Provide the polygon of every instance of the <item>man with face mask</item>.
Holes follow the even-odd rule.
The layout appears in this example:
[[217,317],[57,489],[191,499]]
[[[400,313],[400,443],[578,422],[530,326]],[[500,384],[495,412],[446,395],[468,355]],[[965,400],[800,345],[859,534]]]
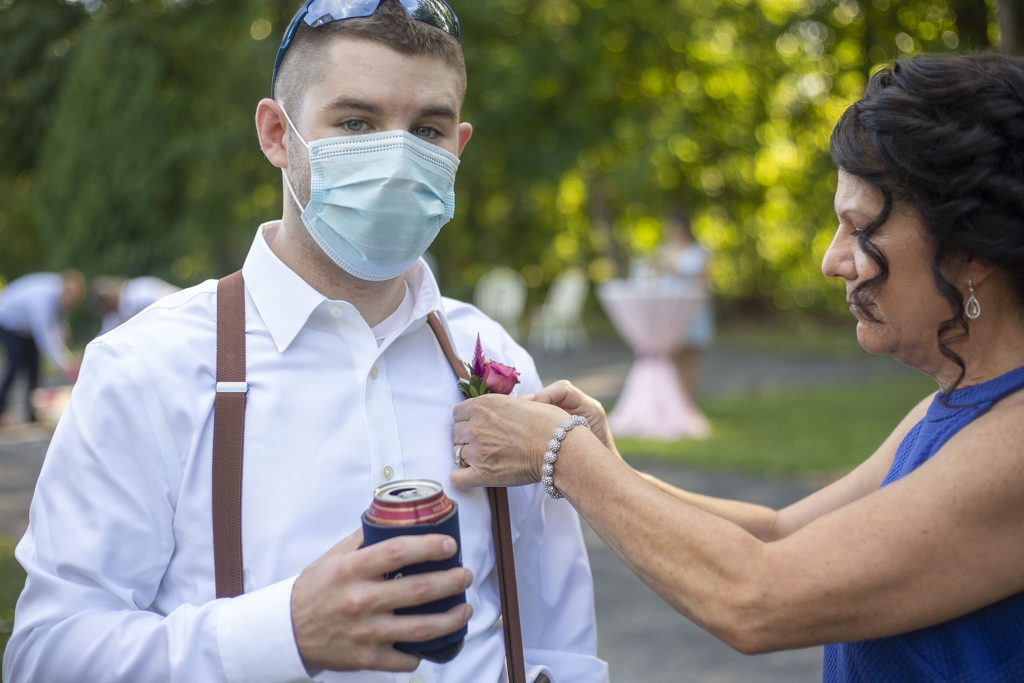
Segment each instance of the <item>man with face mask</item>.
[[[531,358],[495,323],[467,304],[443,298],[420,256],[453,213],[455,172],[472,127],[458,121],[466,82],[455,14],[439,0],[308,0],[288,28],[274,69],[273,98],[258,102],[256,122],[261,148],[283,175],[283,219],[259,227],[241,274],[244,315],[244,374],[227,381],[220,377],[217,314],[231,311],[213,281],[173,294],[89,345],[75,392],[51,445],[32,504],[29,529],[16,552],[28,575],[4,661],[4,680],[257,681],[504,681],[505,653],[489,501],[481,490],[447,492],[459,506],[461,546],[445,535],[406,536],[363,547],[359,521],[377,486],[408,477],[446,482],[453,467],[452,407],[462,399],[440,339],[445,338],[469,361],[478,334],[486,356],[519,369],[521,394],[541,388]],[[591,576],[575,513],[537,486],[508,490],[527,680],[603,681],[607,666],[596,657]],[[219,409],[232,396],[244,396],[244,442],[238,454],[240,559],[229,580],[241,590],[222,591],[218,534],[210,511],[224,492],[211,454],[222,430],[234,425]],[[463,651],[444,665],[396,650],[393,643],[426,641],[468,625]],[[460,552],[462,567],[386,581],[384,575],[417,562],[445,560]],[[467,603],[432,615],[397,615],[394,611],[464,592]]]

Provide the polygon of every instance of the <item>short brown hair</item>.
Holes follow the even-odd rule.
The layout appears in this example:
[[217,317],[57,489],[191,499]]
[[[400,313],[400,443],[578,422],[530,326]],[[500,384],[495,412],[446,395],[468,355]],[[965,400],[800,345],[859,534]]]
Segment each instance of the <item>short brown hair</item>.
[[457,71],[463,94],[466,86],[466,68],[460,43],[455,37],[431,25],[414,19],[394,0],[382,0],[374,13],[368,17],[355,18],[332,22],[313,28],[301,21],[279,68],[274,84],[274,97],[281,101],[293,117],[298,115],[303,94],[323,76],[323,60],[318,58],[325,46],[339,36],[376,42],[405,55],[424,55],[437,57]]

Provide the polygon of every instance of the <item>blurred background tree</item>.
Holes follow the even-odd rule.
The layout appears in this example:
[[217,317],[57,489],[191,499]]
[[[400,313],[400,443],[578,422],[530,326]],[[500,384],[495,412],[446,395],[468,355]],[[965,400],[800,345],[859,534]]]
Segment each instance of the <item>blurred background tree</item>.
[[[829,129],[879,65],[920,51],[1015,50],[1021,43],[1017,0],[573,0],[456,0],[470,76],[464,116],[476,129],[459,173],[456,217],[432,248],[446,293],[464,297],[487,267],[499,263],[514,266],[537,293],[567,264],[582,265],[596,281],[624,273],[631,258],[651,252],[660,239],[661,215],[673,204],[689,206],[698,238],[714,253],[712,285],[722,302],[815,312],[844,307],[840,290],[817,269],[833,230],[832,199],[835,177],[828,154]],[[31,270],[77,266],[87,273],[151,273],[185,286],[229,271],[240,265],[257,223],[280,216],[281,176],[261,156],[252,121],[256,101],[268,93],[274,51],[299,0],[0,0],[0,130],[5,144],[0,166],[0,278],[8,280]]]

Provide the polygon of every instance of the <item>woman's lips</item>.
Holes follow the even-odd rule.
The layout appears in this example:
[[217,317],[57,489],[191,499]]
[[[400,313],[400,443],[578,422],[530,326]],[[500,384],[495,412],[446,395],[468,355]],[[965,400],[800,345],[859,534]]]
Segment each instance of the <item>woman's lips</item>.
[[848,300],[848,304],[851,314],[860,319],[870,320],[871,315],[867,310],[874,307],[874,304],[869,302],[860,305],[851,300]]

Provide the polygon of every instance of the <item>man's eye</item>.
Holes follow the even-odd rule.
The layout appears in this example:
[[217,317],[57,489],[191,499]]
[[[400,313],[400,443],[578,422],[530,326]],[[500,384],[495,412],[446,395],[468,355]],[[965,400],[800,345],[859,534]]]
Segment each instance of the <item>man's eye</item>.
[[355,119],[344,121],[341,125],[344,129],[350,132],[364,132],[367,127],[366,121]]
[[428,126],[418,126],[412,129],[412,133],[416,136],[429,139],[440,135],[439,131],[432,127]]

